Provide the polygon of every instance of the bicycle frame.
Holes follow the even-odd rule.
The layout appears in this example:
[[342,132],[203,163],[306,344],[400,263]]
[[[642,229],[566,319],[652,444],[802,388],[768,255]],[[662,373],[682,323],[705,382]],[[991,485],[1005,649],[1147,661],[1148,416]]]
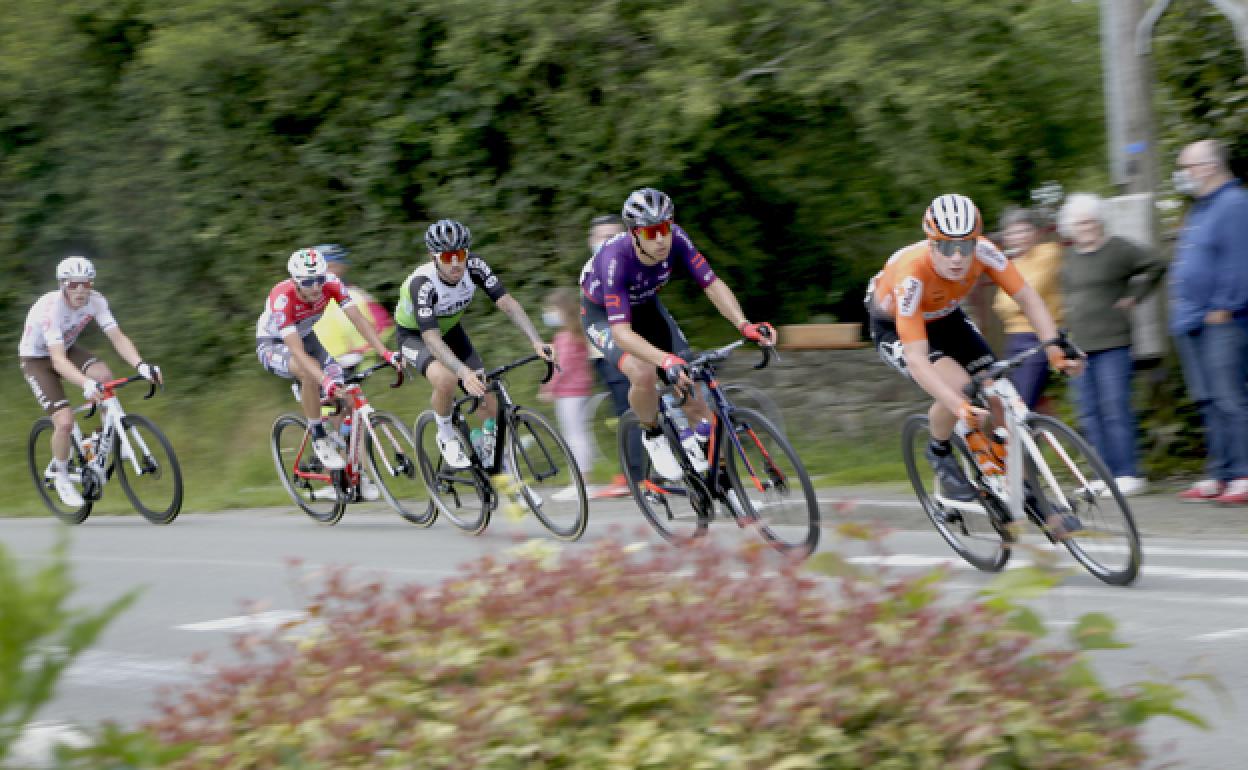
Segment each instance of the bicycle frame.
[[[545,360],[534,353],[516,361],[486,372],[484,376],[487,394],[494,393],[498,404],[495,439],[492,456],[488,458],[479,458],[471,444],[471,438],[464,415],[474,413],[484,398],[470,395],[458,398],[453,402],[452,413],[454,422],[461,435],[465,447],[474,450],[469,453],[474,463],[478,463],[485,474],[494,474],[501,470],[508,434],[512,429],[513,415],[517,407],[502,377],[505,373],[538,360]],[[546,361],[547,371],[541,382],[548,382],[554,372],[554,364]],[[517,451],[523,452],[524,448],[518,446]]]
[[[137,429],[132,429],[132,436],[125,431],[123,424],[126,413],[120,402],[116,392],[122,386],[145,379],[137,375],[101,383],[101,398],[73,409],[74,414],[85,413],[88,418],[94,416],[97,410],[102,410],[99,443],[93,447],[93,455],[89,460],[83,450],[84,436],[76,419],[73,424],[72,433],[74,450],[78,455],[82,469],[90,469],[99,474],[103,481],[110,480],[114,467],[111,461],[115,440],[118,445],[119,460],[131,462],[136,477],[144,474],[146,470],[140,462],[140,458],[150,455],[150,450]],[[70,474],[71,480],[81,484],[83,480],[80,472]],[[156,389],[156,384],[152,383],[146,398],[152,398]],[[135,451],[136,444],[140,451]]]

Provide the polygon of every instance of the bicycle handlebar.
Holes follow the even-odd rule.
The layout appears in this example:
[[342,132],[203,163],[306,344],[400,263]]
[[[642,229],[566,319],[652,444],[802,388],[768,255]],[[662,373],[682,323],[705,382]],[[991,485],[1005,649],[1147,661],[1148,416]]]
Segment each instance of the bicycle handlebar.
[[[115,379],[100,383],[100,388],[103,393],[111,395],[111,392],[134,382],[147,381],[143,376],[137,374],[128,377]],[[99,401],[91,401],[89,407],[80,407],[79,412],[85,409],[86,417],[90,418],[94,416],[99,406]],[[149,392],[142,398],[147,399],[154,397],[159,383],[150,380]],[[163,381],[159,385],[163,390]]]
[[[511,362],[495,368],[484,373],[483,382],[488,391],[494,383],[498,381],[503,374],[526,365],[535,361],[542,361],[546,367],[546,371],[539,383],[544,384],[549,383],[557,367],[553,362],[533,353]],[[473,413],[478,407],[482,397],[468,395],[455,399],[452,407],[456,409],[472,401],[472,407],[466,410],[467,415]]]
[[[705,352],[695,357],[687,363],[692,379],[701,379],[704,371],[711,365],[726,360],[732,351],[745,344],[746,340],[740,339],[721,347]],[[759,345],[762,356],[760,361],[751,367],[757,370],[765,368],[769,365],[773,357],[780,360],[772,345]],[[677,397],[676,406],[683,406],[688,397],[687,393],[680,392]]]
[[[380,370],[392,366],[387,362],[383,361],[364,370],[353,374],[344,379],[345,384],[358,384],[369,378],[375,373]],[[391,388],[397,388],[401,386],[405,379],[405,369],[395,369],[396,374],[395,379],[390,385]]]
[[997,361],[972,375],[971,380],[963,389],[964,394],[972,400],[976,399],[980,394],[986,382],[997,378],[1006,372],[1019,366],[1027,359],[1043,350],[1050,345],[1059,345],[1068,355],[1072,353],[1079,359],[1085,356],[1084,352],[1071,342],[1067,330],[1058,331],[1058,336],[1052,339],[1041,342],[1030,348],[1020,352],[1008,359]]

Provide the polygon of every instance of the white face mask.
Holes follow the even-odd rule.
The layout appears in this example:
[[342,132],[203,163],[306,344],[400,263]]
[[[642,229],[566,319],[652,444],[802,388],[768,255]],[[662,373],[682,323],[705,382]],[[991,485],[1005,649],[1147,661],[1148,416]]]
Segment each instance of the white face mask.
[[563,326],[563,320],[561,314],[556,310],[547,309],[542,311],[542,319],[545,325],[554,328],[558,328]]
[[1198,186],[1188,169],[1179,169],[1173,172],[1172,179],[1172,183],[1176,191],[1180,194],[1195,198],[1198,193]]

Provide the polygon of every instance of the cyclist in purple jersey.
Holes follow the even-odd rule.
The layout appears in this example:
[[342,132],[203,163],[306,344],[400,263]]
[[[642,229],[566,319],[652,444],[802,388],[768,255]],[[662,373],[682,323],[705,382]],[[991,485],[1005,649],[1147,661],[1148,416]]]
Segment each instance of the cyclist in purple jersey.
[[775,344],[775,330],[767,323],[751,324],[730,288],[716,277],[705,257],[700,254],[685,231],[673,223],[674,207],[668,195],[650,187],[633,191],[624,202],[622,217],[628,229],[608,240],[586,266],[582,276],[582,323],[592,344],[602,353],[608,364],[621,370],[630,380],[629,401],[643,428],[642,441],[656,470],[667,478],[680,478],[680,465],[657,427],[658,395],[656,388],[659,377],[691,394],[685,409],[692,422],[710,415],[693,386],[686,367],[688,345],[679,327],[658,298],[658,291],[671,279],[674,268],[680,265],[699,283],[718,311],[747,338],[763,344]]

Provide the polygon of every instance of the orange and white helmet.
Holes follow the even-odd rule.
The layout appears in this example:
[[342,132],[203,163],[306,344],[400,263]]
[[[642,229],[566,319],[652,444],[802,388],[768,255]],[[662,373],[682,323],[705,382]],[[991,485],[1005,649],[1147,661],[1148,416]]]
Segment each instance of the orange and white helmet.
[[926,210],[923,221],[923,229],[928,238],[935,240],[945,240],[979,238],[982,233],[982,218],[978,209],[968,197],[958,194],[944,194],[934,199]]

